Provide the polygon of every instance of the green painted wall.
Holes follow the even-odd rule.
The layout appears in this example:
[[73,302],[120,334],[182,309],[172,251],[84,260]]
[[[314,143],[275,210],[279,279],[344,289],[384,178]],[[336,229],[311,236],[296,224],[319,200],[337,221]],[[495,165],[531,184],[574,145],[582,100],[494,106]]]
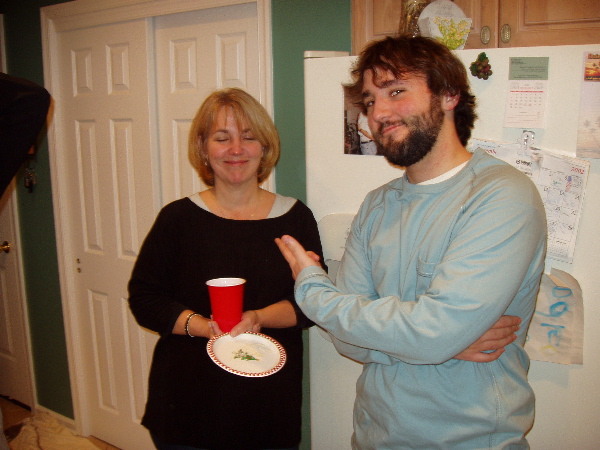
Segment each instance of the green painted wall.
[[[305,50],[334,50],[351,51],[351,0],[272,0],[274,101],[274,116],[282,139],[282,157],[276,171],[277,192],[306,201],[304,118],[303,55]],[[27,296],[38,404],[65,416],[73,418],[58,272],[47,143],[43,142],[39,150],[35,167],[38,183],[33,193],[29,194],[22,186],[22,177],[18,179],[18,198]],[[39,8],[64,1],[40,0],[0,0],[0,13],[4,14],[7,50],[8,72],[43,85],[41,34]],[[309,448],[308,400],[303,411],[305,427],[302,448]],[[306,372],[305,392],[308,396],[308,376]]]
[[[304,76],[303,59],[304,51],[315,50],[351,51],[351,0],[272,0],[273,79],[274,83],[274,119],[279,131],[282,145],[281,157],[276,170],[276,188],[278,193],[306,201],[305,142],[304,113]],[[308,332],[304,332],[305,356],[303,415],[303,432],[301,449],[310,449],[310,429],[308,367]]]
[[318,50],[351,51],[351,0],[272,0],[274,100],[274,118],[280,133],[282,144],[282,155],[276,171],[276,186],[279,193],[306,201],[304,105],[303,58],[304,50]]
[[[73,418],[73,412],[59,281],[47,140],[39,146],[34,166],[37,180],[36,188],[30,193],[23,187],[22,172],[17,179],[17,192],[24,271],[32,347],[32,357],[38,404],[69,418]],[[27,79],[43,86],[41,29],[39,8],[62,2],[49,0],[1,0],[0,11],[4,16],[7,62],[7,69],[9,74]]]

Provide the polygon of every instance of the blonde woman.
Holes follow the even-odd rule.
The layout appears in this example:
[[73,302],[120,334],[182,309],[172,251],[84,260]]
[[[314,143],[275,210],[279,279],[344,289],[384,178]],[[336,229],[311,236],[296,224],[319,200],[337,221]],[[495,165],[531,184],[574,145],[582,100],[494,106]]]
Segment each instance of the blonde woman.
[[[259,186],[269,175],[279,159],[279,139],[277,131],[268,113],[254,98],[242,90],[233,88],[214,92],[203,102],[192,123],[189,142],[190,160],[208,189],[164,206],[142,247],[129,284],[131,310],[140,325],[160,333],[161,337],[155,349],[149,382],[149,395],[142,424],[148,428],[158,449],[255,449],[298,448],[301,430],[302,328],[312,325],[295,304],[293,292],[294,282],[287,265],[273,240],[283,234],[297,235],[306,247],[313,249],[322,257],[317,225],[311,212],[301,201],[266,191]],[[216,323],[210,320],[210,305],[205,281],[216,277],[240,277],[246,280],[243,315],[240,322],[230,331],[233,337],[247,331],[259,331],[278,340],[287,351],[287,362],[281,370],[267,377],[256,378],[234,375],[217,366],[209,357],[206,350],[207,339],[222,332]]]

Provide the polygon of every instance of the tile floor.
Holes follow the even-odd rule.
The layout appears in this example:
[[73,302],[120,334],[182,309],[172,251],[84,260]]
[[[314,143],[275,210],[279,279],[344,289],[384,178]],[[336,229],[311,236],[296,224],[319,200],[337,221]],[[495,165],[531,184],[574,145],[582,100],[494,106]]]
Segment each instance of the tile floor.
[[[19,430],[19,424],[25,419],[33,415],[29,410],[28,410],[0,396],[0,407],[2,411],[4,431],[9,441],[17,435]],[[90,441],[101,450],[119,450],[118,448],[104,442],[92,436],[88,437],[89,442]]]

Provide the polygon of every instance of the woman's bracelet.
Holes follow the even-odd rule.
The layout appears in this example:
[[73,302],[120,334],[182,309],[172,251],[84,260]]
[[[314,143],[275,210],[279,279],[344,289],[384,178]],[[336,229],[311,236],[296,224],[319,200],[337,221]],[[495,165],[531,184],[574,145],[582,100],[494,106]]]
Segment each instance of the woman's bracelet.
[[201,314],[197,313],[189,313],[186,319],[185,326],[185,331],[187,335],[191,337],[196,337],[190,333],[189,328],[190,321],[193,316],[198,316],[203,317]]

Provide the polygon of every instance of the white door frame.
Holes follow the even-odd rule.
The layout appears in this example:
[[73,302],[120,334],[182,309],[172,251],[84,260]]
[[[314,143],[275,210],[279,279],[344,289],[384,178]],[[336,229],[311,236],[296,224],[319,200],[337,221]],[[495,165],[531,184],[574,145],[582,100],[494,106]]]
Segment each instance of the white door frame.
[[[271,0],[105,0],[101,2],[94,0],[78,0],[73,2],[64,3],[41,8],[42,39],[45,86],[54,97],[52,117],[48,127],[48,138],[57,245],[59,274],[67,345],[67,351],[75,420],[76,431],[84,435],[88,435],[89,425],[89,418],[85,407],[86,403],[85,384],[81,377],[83,373],[81,348],[77,344],[80,334],[78,318],[75,313],[78,309],[73,306],[77,297],[73,266],[74,253],[69,236],[71,235],[70,224],[69,188],[61,174],[65,167],[65,155],[61,151],[63,139],[62,131],[55,126],[61,114],[61,101],[55,96],[60,94],[57,61],[50,56],[58,54],[58,32],[79,28],[102,25],[116,22],[246,3],[256,3],[258,14],[260,89],[259,100],[271,115],[273,114],[272,85],[271,18]],[[264,187],[274,191],[274,177],[271,177]]]

